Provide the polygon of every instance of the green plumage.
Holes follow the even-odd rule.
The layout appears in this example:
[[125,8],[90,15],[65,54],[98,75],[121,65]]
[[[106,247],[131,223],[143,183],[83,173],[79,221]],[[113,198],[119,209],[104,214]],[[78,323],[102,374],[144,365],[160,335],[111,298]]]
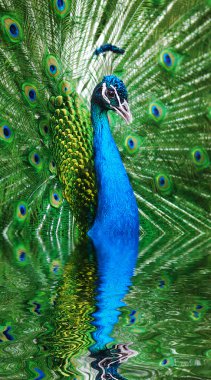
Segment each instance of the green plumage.
[[[26,253],[28,261],[20,268],[25,270],[29,262],[42,268],[42,255],[49,251],[55,259],[45,260],[46,272],[40,280],[39,290],[42,288],[42,278],[50,278],[53,268],[59,263],[58,252],[72,252],[76,243],[83,239],[93,219],[97,200],[97,189],[94,170],[93,137],[90,115],[90,102],[92,91],[104,75],[112,73],[122,78],[127,87],[133,122],[128,126],[114,114],[109,115],[111,129],[135,193],[140,213],[140,272],[178,269],[185,270],[185,257],[190,265],[210,250],[210,157],[211,153],[210,142],[210,47],[211,29],[209,0],[190,1],[172,0],[117,1],[109,0],[88,1],[0,0],[0,208],[1,232],[8,244],[14,246],[14,256],[16,261]],[[110,43],[125,49],[125,55],[93,56],[93,52],[104,43]],[[59,295],[58,320],[62,319],[62,298],[66,298],[64,289],[69,288],[66,274]],[[39,249],[29,249],[29,235],[37,242]],[[84,308],[93,311],[93,305],[88,296]],[[90,293],[94,294],[93,277],[90,273]],[[68,313],[63,320],[65,329],[68,324]],[[6,316],[0,332],[6,331]],[[65,273],[74,274],[68,266]],[[191,308],[190,318],[196,319]],[[57,325],[55,340],[60,330]],[[39,251],[39,262],[35,254]],[[58,342],[57,353],[61,349]],[[71,294],[73,285],[69,284]],[[79,323],[76,319],[76,330]]]
[[[184,3],[179,1],[165,2],[142,2],[128,6],[127,2],[120,8],[99,2],[96,8],[93,4],[75,2],[46,2],[37,0],[33,8],[30,2],[0,3],[1,27],[1,40],[0,51],[1,72],[0,83],[1,95],[0,153],[1,201],[2,232],[7,226],[20,230],[14,218],[18,201],[27,204],[27,215],[19,227],[24,234],[25,223],[36,232],[40,225],[48,230],[53,228],[50,216],[52,207],[58,210],[57,216],[53,213],[58,220],[70,220],[69,213],[74,216],[80,229],[86,231],[93,218],[97,197],[92,149],[93,133],[90,120],[89,103],[93,88],[110,69],[109,59],[112,59],[113,72],[123,77],[129,92],[133,122],[127,129],[119,117],[110,116],[112,130],[136,194],[141,216],[141,229],[148,231],[148,220],[152,222],[150,237],[145,232],[142,243],[148,251],[152,245],[147,243],[151,238],[156,240],[160,235],[159,225],[166,231],[166,215],[178,214],[179,231],[196,216],[195,223],[203,229],[199,219],[206,220],[210,204],[209,196],[210,190],[209,172],[210,150],[208,143],[210,123],[209,112],[210,108],[209,91],[209,40],[210,36],[209,7],[205,1]],[[125,55],[102,58],[93,58],[93,52],[102,40],[102,32],[104,40],[125,48]],[[162,239],[162,249],[174,252],[174,246],[168,243],[174,230],[174,217],[168,220],[168,230]],[[121,27],[114,22],[124,14]],[[54,190],[59,201],[52,199]],[[5,133],[5,126],[9,128]]]
[[51,123],[52,145],[53,155],[58,168],[58,177],[63,186],[64,192],[64,196],[68,201],[75,217],[81,228],[88,227],[96,205],[96,190],[93,155],[93,132],[89,112],[79,97],[75,92],[66,97],[59,96],[51,100],[51,104],[56,108],[54,114],[51,118]]

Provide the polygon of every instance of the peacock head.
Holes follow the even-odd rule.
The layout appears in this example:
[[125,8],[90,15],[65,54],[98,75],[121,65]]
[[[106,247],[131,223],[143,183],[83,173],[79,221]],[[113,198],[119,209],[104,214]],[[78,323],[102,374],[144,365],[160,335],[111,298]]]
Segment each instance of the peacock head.
[[104,77],[101,83],[98,84],[95,88],[92,95],[92,103],[98,104],[102,110],[112,110],[116,112],[129,124],[132,120],[132,116],[128,104],[128,97],[127,90],[122,80],[113,75],[109,75]]

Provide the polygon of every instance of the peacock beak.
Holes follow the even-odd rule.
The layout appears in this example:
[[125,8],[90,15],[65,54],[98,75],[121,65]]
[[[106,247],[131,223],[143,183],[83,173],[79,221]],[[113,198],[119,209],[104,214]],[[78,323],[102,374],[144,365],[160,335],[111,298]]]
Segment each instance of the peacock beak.
[[125,99],[123,103],[122,104],[119,100],[119,104],[120,105],[112,107],[115,109],[115,110],[126,122],[128,124],[132,122],[132,115],[130,111],[129,106],[126,100]]

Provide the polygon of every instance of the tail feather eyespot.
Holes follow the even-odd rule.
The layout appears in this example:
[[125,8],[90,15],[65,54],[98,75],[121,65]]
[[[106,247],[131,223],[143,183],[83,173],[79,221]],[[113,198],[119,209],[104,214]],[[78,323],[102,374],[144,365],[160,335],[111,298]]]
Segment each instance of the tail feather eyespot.
[[6,40],[12,43],[16,44],[21,42],[23,38],[23,31],[19,21],[9,15],[4,15],[1,20],[3,34]]
[[59,89],[60,93],[64,96],[67,96],[71,94],[74,90],[72,85],[69,81],[65,80],[62,80],[59,84]]
[[16,261],[19,265],[23,266],[27,264],[28,262],[28,253],[26,247],[22,244],[19,245],[14,247],[14,253]]
[[6,143],[10,143],[12,142],[14,137],[14,133],[12,129],[9,124],[5,121],[0,121],[0,140],[6,142]]
[[167,112],[165,105],[160,101],[158,99],[157,101],[151,102],[149,106],[149,115],[154,121],[158,123],[164,120],[166,116]]
[[210,164],[210,162],[208,154],[205,148],[201,147],[196,147],[191,150],[191,159],[194,165],[197,169],[197,170],[201,170],[207,168]]
[[25,221],[28,215],[28,206],[26,202],[24,201],[20,201],[17,205],[15,211],[15,216],[17,221],[21,222]]
[[50,202],[51,206],[55,208],[59,208],[61,205],[63,200],[62,195],[60,191],[56,189],[57,190],[51,190],[50,193]]
[[38,104],[38,91],[37,87],[33,84],[29,82],[26,82],[22,84],[22,90],[23,96],[27,103],[28,104],[33,108],[37,106]]
[[47,55],[44,59],[44,63],[46,74],[51,78],[57,78],[61,75],[62,67],[61,63],[59,59],[59,58],[54,55],[50,54],[52,55]]
[[160,64],[166,71],[171,72],[175,72],[179,67],[182,57],[172,49],[166,49],[162,51],[159,56],[159,62]]
[[48,118],[42,118],[44,119],[40,119],[39,124],[39,131],[41,135],[44,139],[48,139],[50,135],[50,123]]
[[167,357],[169,358],[165,358],[160,361],[160,366],[165,367],[163,366],[168,367],[174,366],[174,359],[171,357]]
[[52,174],[56,174],[57,172],[56,164],[54,160],[51,160],[49,163],[49,169]]
[[124,143],[124,147],[127,152],[131,155],[137,153],[140,147],[140,140],[139,136],[133,135],[129,135],[125,138]]
[[154,178],[154,181],[155,187],[158,192],[159,193],[163,195],[169,195],[172,193],[173,187],[172,181],[170,177],[166,174],[162,173],[158,173]]
[[35,150],[34,149],[31,153],[30,151],[28,158],[31,165],[38,171],[40,171],[43,167],[43,161],[39,153]]
[[61,18],[64,18],[70,11],[71,1],[69,0],[51,0],[53,10],[54,10],[56,15]]

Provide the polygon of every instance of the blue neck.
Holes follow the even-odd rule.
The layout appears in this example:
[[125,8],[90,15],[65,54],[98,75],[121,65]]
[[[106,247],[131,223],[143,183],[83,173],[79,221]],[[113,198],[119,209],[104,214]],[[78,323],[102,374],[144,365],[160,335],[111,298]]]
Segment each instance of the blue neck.
[[136,201],[125,169],[121,160],[120,155],[110,131],[107,113],[106,111],[101,109],[99,105],[92,103],[91,110],[92,123],[94,130],[94,156],[98,190],[98,204],[96,217],[93,228],[89,231],[89,236],[100,239],[103,236],[116,238],[118,236],[122,238],[127,236],[127,237],[135,234],[134,238],[137,238],[139,225],[138,218],[138,211]]

